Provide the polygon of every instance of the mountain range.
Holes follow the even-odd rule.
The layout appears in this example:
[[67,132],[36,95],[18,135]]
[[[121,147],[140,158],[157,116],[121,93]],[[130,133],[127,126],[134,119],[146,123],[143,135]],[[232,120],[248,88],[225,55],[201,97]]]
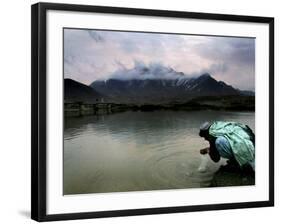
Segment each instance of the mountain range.
[[172,79],[137,79],[125,80],[110,78],[112,79],[94,81],[90,86],[95,90],[106,97],[109,100],[114,102],[129,103],[137,103],[141,104],[146,103],[155,103],[153,104],[172,102],[185,102],[193,98],[201,96],[214,96],[253,95],[254,93],[250,91],[242,91],[231,86],[221,81],[215,80],[210,74],[206,73],[196,78],[191,78],[179,77]]
[[106,80],[98,80],[94,81],[88,86],[71,79],[64,79],[64,85],[65,101],[73,102],[82,101],[80,102],[92,103],[100,101],[104,101],[116,103],[131,104],[151,104],[174,103],[182,103],[198,97],[207,96],[255,96],[254,92],[250,91],[242,91],[231,86],[222,81],[218,81],[212,77],[209,73],[205,73],[199,76],[190,78],[181,72],[178,72],[171,68],[153,64],[149,66],[145,66],[141,64],[136,66],[132,69],[118,70],[112,74],[110,78]]

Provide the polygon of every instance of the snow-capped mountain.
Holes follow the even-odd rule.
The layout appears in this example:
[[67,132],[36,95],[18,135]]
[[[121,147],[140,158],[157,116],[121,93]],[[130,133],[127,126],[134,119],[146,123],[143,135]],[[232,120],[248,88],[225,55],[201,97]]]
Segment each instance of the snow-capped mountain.
[[114,72],[111,79],[105,80],[98,80],[93,82],[90,86],[95,90],[105,96],[112,101],[124,103],[159,103],[176,101],[181,102],[187,101],[198,96],[214,96],[237,95],[242,95],[242,92],[223,82],[215,80],[211,75],[207,73],[195,78],[189,78],[184,73],[175,71],[171,68],[157,65],[152,65],[148,67],[144,66],[138,66],[133,69]]

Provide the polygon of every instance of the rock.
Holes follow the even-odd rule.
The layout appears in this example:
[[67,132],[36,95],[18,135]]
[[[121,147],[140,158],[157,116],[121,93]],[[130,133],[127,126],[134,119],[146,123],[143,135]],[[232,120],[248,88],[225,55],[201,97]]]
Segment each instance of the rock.
[[213,187],[235,186],[242,186],[255,185],[255,175],[254,171],[249,169],[249,167],[243,169],[239,168],[234,168],[228,164],[224,166],[221,166],[219,170],[215,173],[210,186]]

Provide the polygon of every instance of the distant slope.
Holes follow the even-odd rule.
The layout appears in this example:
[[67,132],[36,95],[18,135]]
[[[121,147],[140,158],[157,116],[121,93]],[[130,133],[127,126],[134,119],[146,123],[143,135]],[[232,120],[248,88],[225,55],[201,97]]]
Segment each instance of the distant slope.
[[242,95],[247,96],[255,96],[255,92],[251,91],[243,90],[239,90]]
[[64,101],[67,102],[75,102],[92,103],[100,101],[101,97],[102,98],[101,94],[96,91],[92,88],[88,86],[78,82],[71,79],[64,79]]

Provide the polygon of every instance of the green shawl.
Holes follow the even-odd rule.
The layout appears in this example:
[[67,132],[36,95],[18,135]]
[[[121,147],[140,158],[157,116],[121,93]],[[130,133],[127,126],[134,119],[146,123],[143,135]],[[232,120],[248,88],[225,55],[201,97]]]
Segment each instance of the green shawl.
[[233,152],[235,158],[239,164],[241,166],[252,161],[254,161],[255,157],[255,148],[251,140],[249,135],[246,130],[248,130],[246,126],[242,124],[234,122],[226,122],[216,121],[210,126],[209,130],[209,134],[214,137],[224,136],[229,142]]

